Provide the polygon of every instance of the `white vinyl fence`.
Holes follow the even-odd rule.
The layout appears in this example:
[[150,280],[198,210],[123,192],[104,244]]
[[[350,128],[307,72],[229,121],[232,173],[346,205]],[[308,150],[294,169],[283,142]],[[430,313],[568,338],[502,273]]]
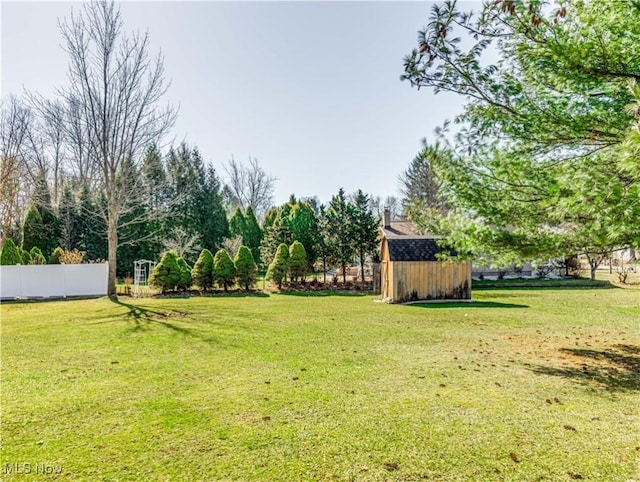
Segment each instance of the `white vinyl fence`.
[[77,264],[0,266],[0,299],[5,300],[20,298],[51,298],[77,296],[103,296],[107,294],[108,269],[108,263],[101,263],[97,264]]

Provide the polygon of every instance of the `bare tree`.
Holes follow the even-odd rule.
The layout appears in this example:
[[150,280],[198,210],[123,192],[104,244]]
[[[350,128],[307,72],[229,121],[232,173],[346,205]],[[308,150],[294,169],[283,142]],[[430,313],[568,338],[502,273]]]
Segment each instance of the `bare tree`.
[[114,296],[116,285],[116,259],[118,243],[118,230],[121,218],[136,206],[136,197],[141,193],[135,186],[140,164],[146,147],[162,138],[174,124],[176,113],[170,106],[160,107],[160,100],[167,90],[161,54],[154,59],[149,58],[149,33],[127,36],[122,32],[123,22],[120,13],[112,1],[94,1],[84,5],[79,14],[70,16],[59,24],[70,62],[68,72],[69,86],[58,90],[68,118],[74,121],[68,124],[68,131],[71,135],[77,129],[79,135],[69,137],[76,155],[80,155],[82,166],[96,174],[96,183],[102,191],[106,200],[104,215],[107,227],[109,276],[108,281],[108,293]]
[[3,244],[12,227],[16,226],[21,218],[21,199],[25,198],[26,187],[24,181],[28,171],[24,156],[25,149],[28,141],[29,129],[32,118],[32,112],[17,98],[12,96],[0,103],[0,217],[1,221],[0,244]]
[[178,226],[173,229],[166,238],[162,239],[162,243],[164,251],[172,250],[176,252],[178,256],[183,258],[190,257],[198,253],[198,248],[201,242],[199,235],[189,233],[182,227]]
[[225,196],[230,210],[234,211],[236,207],[240,207],[244,212],[250,205],[258,218],[262,219],[267,210],[272,206],[274,195],[276,178],[266,173],[259,165],[257,159],[250,156],[247,165],[238,162],[232,157],[225,167],[228,177],[228,183],[224,189]]

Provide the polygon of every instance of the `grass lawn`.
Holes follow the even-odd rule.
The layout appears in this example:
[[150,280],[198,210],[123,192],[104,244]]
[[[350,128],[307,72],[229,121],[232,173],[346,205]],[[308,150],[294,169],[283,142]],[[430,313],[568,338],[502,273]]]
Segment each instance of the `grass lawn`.
[[[48,480],[34,471],[43,464],[61,472],[60,480],[235,480],[562,481],[566,480],[619,481],[639,480],[640,290],[579,288],[556,289],[492,289],[473,292],[476,303],[397,306],[375,303],[367,295],[276,295],[126,300],[117,303],[105,300],[2,304],[2,434],[1,475],[3,480]],[[9,470],[22,469],[30,463],[31,476],[8,474]]]

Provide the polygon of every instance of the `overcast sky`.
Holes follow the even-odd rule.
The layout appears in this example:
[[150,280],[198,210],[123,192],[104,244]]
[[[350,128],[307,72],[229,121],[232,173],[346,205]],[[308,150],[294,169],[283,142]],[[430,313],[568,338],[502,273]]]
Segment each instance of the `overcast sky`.
[[[233,155],[237,161],[256,156],[262,168],[277,178],[276,203],[283,203],[293,192],[299,197],[317,195],[324,203],[343,186],[348,193],[360,189],[378,196],[397,195],[399,187],[397,178],[418,151],[422,137],[432,138],[433,129],[459,112],[462,99],[444,94],[436,96],[424,89],[419,92],[400,80],[404,57],[417,44],[417,31],[426,24],[432,2],[127,2],[120,4],[126,31],[148,29],[154,50],[163,52],[166,74],[172,83],[165,100],[180,108],[173,136],[178,142],[184,140],[199,148],[204,158],[224,176],[223,164]],[[1,1],[1,95],[21,94],[25,89],[51,96],[55,87],[66,83],[67,55],[62,49],[57,20],[82,7],[80,3]]]

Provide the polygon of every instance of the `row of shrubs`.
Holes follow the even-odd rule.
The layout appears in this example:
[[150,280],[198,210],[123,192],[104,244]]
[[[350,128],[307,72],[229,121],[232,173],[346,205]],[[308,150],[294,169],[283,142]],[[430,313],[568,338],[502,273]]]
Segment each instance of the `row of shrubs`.
[[203,249],[192,269],[175,251],[169,251],[164,254],[161,260],[153,270],[149,278],[149,285],[158,289],[163,293],[174,290],[187,290],[190,286],[195,285],[202,290],[206,291],[210,290],[216,285],[222,288],[226,291],[236,283],[248,290],[256,283],[258,269],[250,249],[245,246],[240,246],[233,260],[225,249],[218,250],[214,256],[208,249]]
[[[216,286],[226,291],[236,284],[248,290],[254,286],[257,278],[258,269],[250,249],[246,246],[240,246],[233,260],[225,249],[218,250],[214,256],[209,250],[203,249],[193,267],[189,266],[186,261],[174,251],[167,251],[153,270],[149,278],[149,285],[158,289],[163,293],[176,290],[185,291],[194,285],[205,292]],[[268,268],[266,278],[274,283],[280,288],[287,277],[292,281],[303,279],[307,272],[307,258],[304,246],[297,240],[291,246],[282,243],[278,248],[273,261]]]
[[56,264],[80,264],[83,260],[83,253],[75,249],[70,251],[65,250],[60,247],[55,248],[47,260],[41,250],[36,245],[29,251],[15,245],[11,238],[7,238],[4,243],[0,255],[0,265],[33,265]]

